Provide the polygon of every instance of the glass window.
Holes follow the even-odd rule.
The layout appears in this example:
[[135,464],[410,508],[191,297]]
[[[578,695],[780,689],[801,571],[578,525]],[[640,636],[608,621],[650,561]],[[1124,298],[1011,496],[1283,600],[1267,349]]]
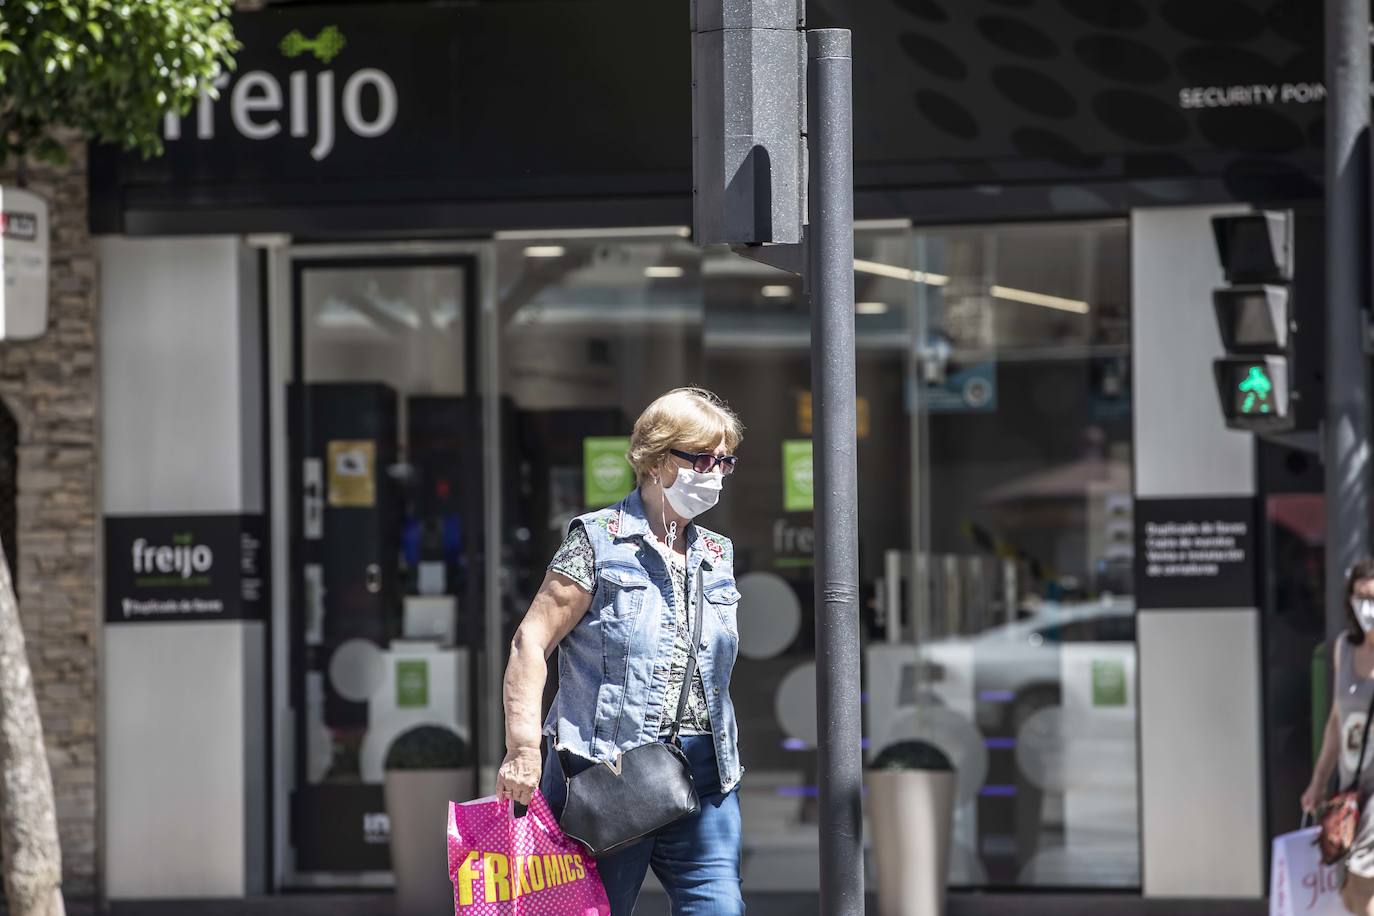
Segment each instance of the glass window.
[[[872,752],[901,737],[923,737],[950,753],[960,772],[951,881],[964,886],[1131,886],[1139,884],[1132,526],[1128,236],[1124,221],[926,230],[916,232],[916,298],[911,314],[914,359],[912,435],[916,441],[913,552],[902,557],[887,589],[903,593],[886,643],[868,650],[868,731]],[[905,695],[884,685],[900,682],[884,672],[910,658],[909,644],[924,661],[916,689]]]
[[511,460],[505,461],[506,473],[514,478],[515,500],[506,512],[508,570],[503,623],[512,636],[574,516],[619,501],[633,485],[624,457],[632,423],[649,401],[667,389],[700,380],[701,320],[700,252],[679,234],[626,239],[586,237],[498,242],[496,307],[501,341],[501,392]]
[[[956,886],[1138,886],[1132,583],[1128,247],[1125,221],[945,229],[867,228],[856,235],[861,610],[864,646],[866,756],[897,740],[922,737],[946,750],[962,771],[951,877]],[[672,233],[659,236],[509,240],[498,243],[501,396],[509,412],[519,489],[507,526],[506,628],[518,623],[572,515],[615,501],[632,483],[618,459],[634,419],[651,398],[678,384],[703,384],[725,397],[747,425],[739,470],[704,524],[733,538],[741,600],[740,653],[732,687],[742,745],[746,891],[814,891],[817,874],[795,866],[818,850],[815,694],[809,311],[797,278],[718,249],[702,252]]]
[[299,884],[374,885],[387,882],[390,834],[427,830],[383,789],[391,763],[423,755],[429,765],[451,770],[448,786],[435,786],[439,799],[476,795],[475,762],[482,751],[473,721],[479,680],[473,650],[482,644],[482,502],[480,401],[474,388],[475,262],[470,256],[294,261],[292,310],[298,332],[289,388],[290,659],[289,676],[295,758],[290,805],[293,874],[287,880]]

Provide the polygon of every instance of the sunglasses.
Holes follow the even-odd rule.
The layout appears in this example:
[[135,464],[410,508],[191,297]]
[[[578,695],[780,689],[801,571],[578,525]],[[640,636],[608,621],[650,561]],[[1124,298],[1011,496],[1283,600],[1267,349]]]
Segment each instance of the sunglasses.
[[694,470],[699,473],[710,473],[718,463],[721,467],[723,475],[728,476],[734,472],[738,458],[732,455],[719,457],[711,453],[704,453],[694,454],[670,448],[670,453],[675,456],[691,463]]

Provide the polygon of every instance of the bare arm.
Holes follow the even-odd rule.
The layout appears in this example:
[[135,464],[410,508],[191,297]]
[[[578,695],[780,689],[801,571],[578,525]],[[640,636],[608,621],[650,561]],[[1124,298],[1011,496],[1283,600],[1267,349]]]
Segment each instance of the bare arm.
[[[1340,751],[1340,723],[1337,705],[1334,697],[1324,730],[1321,748],[1313,769],[1312,777],[1307,790],[1303,795],[1302,806],[1305,811],[1315,811],[1317,807],[1324,799],[1325,790],[1330,778],[1336,767]],[[1339,645],[1333,652],[1333,673],[1339,673]]]
[[1324,787],[1328,782],[1336,766],[1339,754],[1340,734],[1339,718],[1334,702],[1324,730],[1321,749],[1313,771],[1312,784]]
[[578,624],[590,606],[590,594],[566,575],[550,571],[515,634],[503,682],[503,693],[507,753],[497,776],[497,794],[526,805],[538,784],[542,765],[539,754],[542,702],[549,656],[566,635]]

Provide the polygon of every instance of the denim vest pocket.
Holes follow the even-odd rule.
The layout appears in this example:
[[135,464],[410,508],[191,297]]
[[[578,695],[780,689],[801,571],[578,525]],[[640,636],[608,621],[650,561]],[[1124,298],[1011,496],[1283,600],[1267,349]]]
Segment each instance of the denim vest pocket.
[[651,582],[646,572],[641,568],[630,566],[605,564],[599,569],[598,576],[596,603],[603,621],[609,618],[617,620],[633,621],[643,604],[646,591]]
[[720,579],[704,584],[703,589],[705,599],[716,611],[725,629],[734,637],[738,638],[737,611],[741,595],[732,579]]

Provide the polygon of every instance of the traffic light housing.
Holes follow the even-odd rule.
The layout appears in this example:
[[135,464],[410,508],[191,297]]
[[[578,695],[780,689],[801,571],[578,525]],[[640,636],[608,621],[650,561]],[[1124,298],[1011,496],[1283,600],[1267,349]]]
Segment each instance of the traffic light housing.
[[1297,221],[1292,211],[1263,211],[1212,218],[1213,230],[1227,285],[1213,292],[1213,306],[1226,354],[1214,361],[1213,370],[1222,411],[1229,428],[1265,434],[1279,434],[1314,428],[1321,402],[1317,360],[1310,351],[1321,335],[1314,340],[1309,328],[1300,326],[1297,314],[1295,225]]
[[735,245],[800,244],[807,212],[806,70],[805,0],[692,0],[693,240],[699,245],[722,243]]

